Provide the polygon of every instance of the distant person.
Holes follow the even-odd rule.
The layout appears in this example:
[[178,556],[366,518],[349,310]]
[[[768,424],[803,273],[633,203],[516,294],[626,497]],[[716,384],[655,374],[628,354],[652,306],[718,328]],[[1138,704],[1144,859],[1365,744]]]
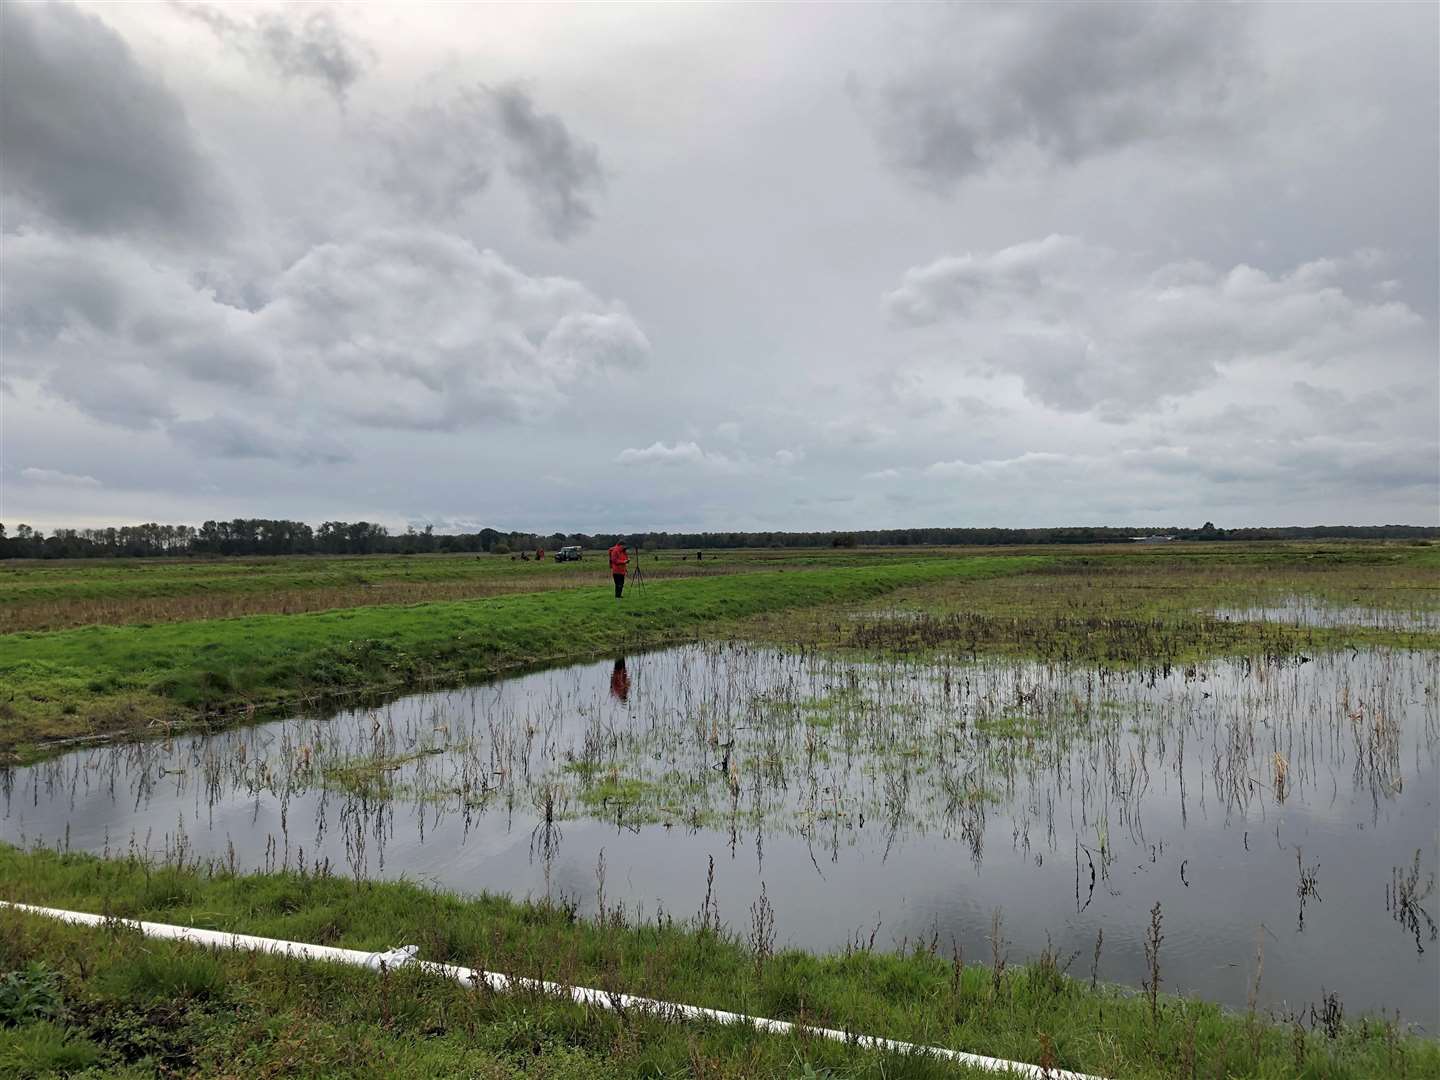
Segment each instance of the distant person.
[[615,597],[618,599],[622,597],[628,566],[628,554],[623,541],[617,541],[617,543],[609,549],[609,559],[615,590]]
[[545,553],[545,551],[542,546],[541,548],[537,548],[536,555],[535,557],[537,562],[543,562]]
[[630,690],[631,680],[626,669],[626,663],[624,657],[615,659],[610,684],[610,695],[623,704],[628,703],[628,697]]
[[703,551],[696,551],[696,557],[697,561],[703,560]]

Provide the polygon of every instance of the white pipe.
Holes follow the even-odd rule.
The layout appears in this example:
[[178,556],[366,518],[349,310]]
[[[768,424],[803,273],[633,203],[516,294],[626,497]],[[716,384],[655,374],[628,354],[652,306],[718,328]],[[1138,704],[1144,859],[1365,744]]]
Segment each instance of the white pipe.
[[302,959],[342,963],[381,971],[409,965],[477,989],[482,983],[495,993],[516,990],[572,999],[575,1003],[618,1012],[634,1010],[673,1020],[701,1020],[724,1024],[748,1024],[761,1031],[779,1035],[802,1034],[824,1038],[864,1048],[935,1056],[970,1066],[1034,1080],[1103,1080],[1095,1076],[979,1055],[942,1047],[923,1045],[819,1027],[533,979],[483,971],[454,965],[417,960],[418,947],[413,945],[380,952],[370,952],[166,924],[147,922],[2,901],[0,906],[85,926],[125,926],[149,937],[176,940],[192,944],[283,955]]

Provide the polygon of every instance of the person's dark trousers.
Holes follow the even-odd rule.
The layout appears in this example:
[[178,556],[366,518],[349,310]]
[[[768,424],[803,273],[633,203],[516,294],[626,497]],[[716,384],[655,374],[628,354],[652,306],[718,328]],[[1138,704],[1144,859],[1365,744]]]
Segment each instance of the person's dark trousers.
[[616,598],[621,598],[623,593],[623,589],[625,582],[626,575],[622,573],[614,573],[613,575],[615,590],[615,594]]

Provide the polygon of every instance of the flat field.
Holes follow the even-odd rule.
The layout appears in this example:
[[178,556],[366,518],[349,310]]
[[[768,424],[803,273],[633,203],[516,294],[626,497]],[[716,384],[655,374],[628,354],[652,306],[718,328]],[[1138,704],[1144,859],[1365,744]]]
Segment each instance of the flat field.
[[[580,563],[524,562],[505,556],[455,556],[166,560],[10,561],[0,569],[0,673],[0,761],[27,759],[69,740],[228,721],[343,697],[350,699],[699,637],[740,637],[784,643],[896,650],[946,647],[1131,664],[1352,642],[1433,645],[1440,634],[1440,545],[1340,544],[1129,546],[1053,549],[728,550],[697,562],[689,552],[644,553],[640,562],[647,584],[632,583],[624,601],[614,602],[601,552]],[[1245,617],[1266,603],[1371,611],[1370,625]],[[895,610],[905,618],[857,620],[857,604]]]
[[[517,557],[473,554],[405,556],[294,556],[191,559],[37,560],[0,560],[0,633],[53,630],[81,626],[190,621],[260,614],[287,614],[355,607],[468,599],[577,587],[600,587],[609,582],[605,552],[591,552],[579,562],[523,561]],[[657,580],[773,569],[857,565],[867,558],[848,552],[774,550],[712,553],[697,561],[694,552],[645,553],[641,557],[645,576]]]
[[[425,683],[477,678],[499,672],[692,638],[755,613],[792,607],[859,602],[925,580],[1019,572],[1039,564],[1038,556],[872,557],[808,553],[781,559],[707,560],[702,575],[670,574],[670,566],[698,567],[674,558],[644,561],[645,585],[634,581],[622,601],[613,597],[608,573],[598,577],[586,564],[529,564],[492,557],[486,571],[509,585],[501,595],[477,600],[403,604],[343,605],[332,611],[143,623],[117,616],[112,623],[51,632],[19,632],[0,636],[0,754],[29,757],[62,740],[121,732],[166,731],[182,725],[253,717],[257,710],[296,708],[327,698],[371,696]],[[68,587],[91,596],[111,584],[125,589],[152,569],[127,563],[110,568],[90,563],[85,572],[51,585],[60,597]],[[293,581],[277,561],[276,576]],[[458,560],[440,559],[442,572]]]
[[[16,629],[0,636],[0,778],[0,898],[366,948],[419,943],[423,957],[832,1026],[1119,1077],[1440,1076],[1434,829],[1440,718],[1440,545],[1330,543],[951,550],[721,552],[698,563],[676,551],[643,556],[646,580],[615,601],[601,559],[566,565],[468,557],[10,564],[0,570],[0,606]],[[673,1027],[650,1015],[601,1015],[548,999],[475,995],[403,971],[389,978],[192,950],[0,912],[0,1073],[93,1075],[966,1076],[936,1062],[736,1029]]]

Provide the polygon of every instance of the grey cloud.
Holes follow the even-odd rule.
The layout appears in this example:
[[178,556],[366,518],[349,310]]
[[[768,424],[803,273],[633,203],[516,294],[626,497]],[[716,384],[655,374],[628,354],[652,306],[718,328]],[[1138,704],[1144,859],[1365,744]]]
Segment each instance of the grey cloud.
[[[497,42],[494,8],[413,6],[397,21],[334,4],[338,27],[375,47],[378,62],[354,82],[283,72],[270,57],[217,44],[210,29],[171,10],[86,2],[86,12],[2,2],[6,45],[77,24],[113,47],[171,106],[152,131],[112,124],[143,152],[113,168],[87,143],[78,167],[110,209],[85,221],[59,212],[72,183],[21,193],[7,118],[1,396],[7,511],[45,526],[129,514],[137,499],[193,519],[264,512],[299,517],[465,518],[544,529],[999,524],[1433,520],[1436,485],[1411,484],[1435,461],[1436,17],[1433,5],[1080,8],[1064,5],[853,6],[814,17],[767,7],[725,25],[679,13],[659,55],[652,24],[596,9],[507,21]],[[184,164],[201,147],[247,226],[199,243],[216,179]],[[97,82],[84,107],[133,114],[139,107],[92,56],[68,67]],[[21,464],[101,478],[103,489],[45,488],[21,482]],[[911,177],[965,197],[940,202],[886,171],[867,118]],[[1158,38],[1178,51],[1173,88],[1143,64]],[[1153,27],[1241,21],[1243,44],[1202,25],[1191,44]],[[145,169],[200,182],[194,203],[165,182],[126,185]],[[291,6],[205,3],[239,24]],[[44,106],[64,135],[85,129],[64,94]],[[601,210],[604,244],[555,244]],[[870,86],[860,105],[833,91],[837,74],[854,68]],[[323,434],[344,441],[356,465],[324,467]],[[3,108],[39,109],[40,92],[22,99],[6,69]],[[941,459],[976,466],[948,477],[923,471]],[[924,30],[912,50],[890,33],[907,22]],[[1070,56],[1053,26],[1075,19]],[[622,468],[614,459],[627,446],[649,458]],[[827,505],[818,495],[855,491],[855,503]],[[178,158],[155,134],[180,131]],[[724,123],[695,124],[721,101]],[[738,83],[732,56],[754,60]]]
[[1273,403],[1264,405],[1245,405],[1229,404],[1216,411],[1203,413],[1183,418],[1174,425],[1179,431],[1211,437],[1218,435],[1246,434],[1262,428],[1274,422],[1276,411]]
[[643,331],[618,304],[604,302],[578,282],[560,277],[531,277],[509,265],[497,254],[440,232],[410,229],[372,232],[345,243],[320,245],[286,271],[274,285],[272,301],[257,316],[257,332],[267,340],[280,341],[292,363],[333,376],[328,394],[332,408],[362,422],[388,427],[457,430],[486,420],[529,421],[552,412],[582,380],[604,372],[635,367],[647,358],[651,347]]
[[158,372],[133,364],[108,364],[95,371],[79,363],[67,362],[58,364],[46,373],[43,385],[50,394],[69,403],[94,419],[133,431],[150,429],[174,417],[165,380]]
[[1376,430],[1393,426],[1398,416],[1404,412],[1407,403],[1417,398],[1433,398],[1436,387],[1413,386],[1374,390],[1353,394],[1328,386],[1320,385],[1301,379],[1292,383],[1292,391],[1296,401],[1306,406],[1322,428],[1332,430]]
[[962,459],[934,463],[923,471],[933,480],[964,483],[968,495],[977,498],[1063,488],[1077,492],[1124,489],[1149,499],[1163,500],[1179,492],[1190,498],[1219,498],[1222,493],[1251,499],[1262,491],[1278,502],[1308,497],[1333,501],[1343,499],[1346,491],[1365,490],[1370,497],[1410,490],[1433,490],[1440,482],[1440,468],[1433,439],[1396,438],[1372,441],[1343,436],[1315,435],[1295,441],[1278,440],[1262,428],[1220,443],[1208,439],[1198,446],[1163,444],[1093,453],[1026,452],[1011,458],[970,461]]
[[[1277,450],[1276,461],[1282,467],[1307,479],[1312,483],[1337,490],[1418,489],[1433,497],[1440,487],[1440,449],[1433,436],[1428,439],[1383,439],[1361,440],[1339,436],[1319,435]],[[1440,519],[1440,507],[1433,503],[1432,520]]]
[[565,239],[589,224],[595,215],[588,199],[603,185],[604,175],[596,146],[574,136],[557,116],[540,113],[527,93],[519,87],[509,86],[493,91],[501,126],[510,146],[509,172],[524,185],[528,197],[551,233],[558,239]]
[[141,68],[124,40],[97,17],[63,3],[6,5],[4,63],[0,67],[0,146],[4,160],[5,230],[44,222],[91,234],[137,233],[173,240],[214,237],[224,225],[229,208],[200,149],[181,103],[160,80]]
[[1069,237],[1053,236],[987,254],[947,257],[907,272],[901,285],[884,299],[895,324],[921,333],[915,348],[932,353],[931,367],[1017,376],[1031,399],[1061,412],[1092,413],[1119,423],[1216,382],[1224,369],[1239,363],[1344,368],[1358,355],[1366,355],[1374,372],[1393,379],[1421,377],[1434,357],[1433,329],[1405,304],[1348,292],[1339,285],[1338,272],[1368,259],[1320,259],[1275,276],[1242,264],[1224,272],[1195,261],[1167,264],[1151,270],[1140,260]]
[[398,119],[379,122],[377,136],[383,154],[378,170],[380,185],[413,212],[436,220],[455,219],[491,184],[499,160],[504,157],[506,172],[520,187],[542,229],[558,240],[567,240],[590,224],[596,215],[591,202],[605,181],[597,147],[573,134],[559,117],[539,111],[526,89],[511,85],[495,88],[481,86],[463,89],[448,99],[413,108]]
[[932,28],[932,59],[882,83],[874,93],[857,90],[891,161],[923,186],[942,192],[1017,150],[1030,150],[1069,164],[1135,143],[1202,136],[1236,122],[1231,88],[1250,68],[1244,45],[1246,11],[1241,5],[1200,3],[1145,4],[1116,2],[927,9],[921,17],[943,19],[944,28]]
[[[458,430],[492,421],[528,422],[553,413],[581,383],[603,373],[633,369],[649,357],[650,341],[622,306],[601,300],[573,279],[526,276],[495,254],[443,233],[415,229],[374,232],[313,248],[268,285],[268,303],[254,311],[229,306],[182,274],[111,243],[42,236],[15,236],[7,246],[7,285],[0,308],[8,368],[98,419],[132,428],[154,427],[199,404],[231,404],[236,393],[250,397],[261,415],[288,399],[303,400],[321,385],[299,423],[322,431],[337,418],[381,428]],[[226,456],[273,457],[254,442],[260,429],[226,422],[217,427]],[[288,460],[324,460],[324,454],[285,448]]]
[[[101,418],[115,419],[117,415],[161,417],[167,414],[158,377],[179,378],[241,390],[259,390],[273,385],[279,369],[267,343],[247,333],[254,315],[218,302],[213,293],[196,287],[184,276],[122,244],[104,240],[40,234],[11,235],[6,242],[6,288],[0,299],[0,338],[8,361],[19,373],[46,373],[51,387]],[[143,412],[135,398],[137,380],[122,378],[125,371],[149,372],[146,388],[161,395]],[[110,388],[117,394],[114,404],[106,400]]]
[[1388,491],[1414,488],[1435,490],[1440,484],[1440,463],[1434,438],[1414,438],[1403,435],[1375,438],[1356,437],[1353,433],[1280,436],[1261,427],[1224,445],[1164,446],[1124,451],[1108,462],[1125,470],[1138,469],[1165,476],[1186,478],[1186,482],[1203,481],[1218,486],[1264,486],[1278,492],[1290,489],[1340,493],[1347,490]]
[[206,26],[223,42],[251,63],[275,72],[287,80],[308,80],[316,82],[342,101],[350,88],[375,61],[372,51],[345,31],[328,9],[287,10],[283,14],[261,13],[245,19],[234,18],[213,6],[176,3],[175,8]]
[[497,139],[494,106],[483,90],[465,90],[449,100],[411,109],[401,119],[381,125],[379,136],[384,155],[378,172],[381,185],[413,212],[429,218],[454,218],[468,202],[488,187],[493,176]]
[[1356,438],[1352,433],[1277,437],[1261,428],[1223,445],[1161,446],[1125,451],[1111,458],[1096,459],[1100,467],[1151,473],[1160,478],[1175,478],[1188,487],[1200,481],[1218,487],[1244,486],[1268,489],[1276,493],[1314,491],[1333,494],[1364,489],[1371,495],[1386,491],[1440,487],[1440,468],[1435,441],[1402,436],[1387,438]]
[[292,432],[277,430],[250,417],[221,412],[207,418],[177,421],[168,425],[168,433],[177,444],[200,456],[233,459],[253,459],[283,461],[300,465],[344,463],[352,459],[352,454],[344,445],[324,434],[298,435]]

